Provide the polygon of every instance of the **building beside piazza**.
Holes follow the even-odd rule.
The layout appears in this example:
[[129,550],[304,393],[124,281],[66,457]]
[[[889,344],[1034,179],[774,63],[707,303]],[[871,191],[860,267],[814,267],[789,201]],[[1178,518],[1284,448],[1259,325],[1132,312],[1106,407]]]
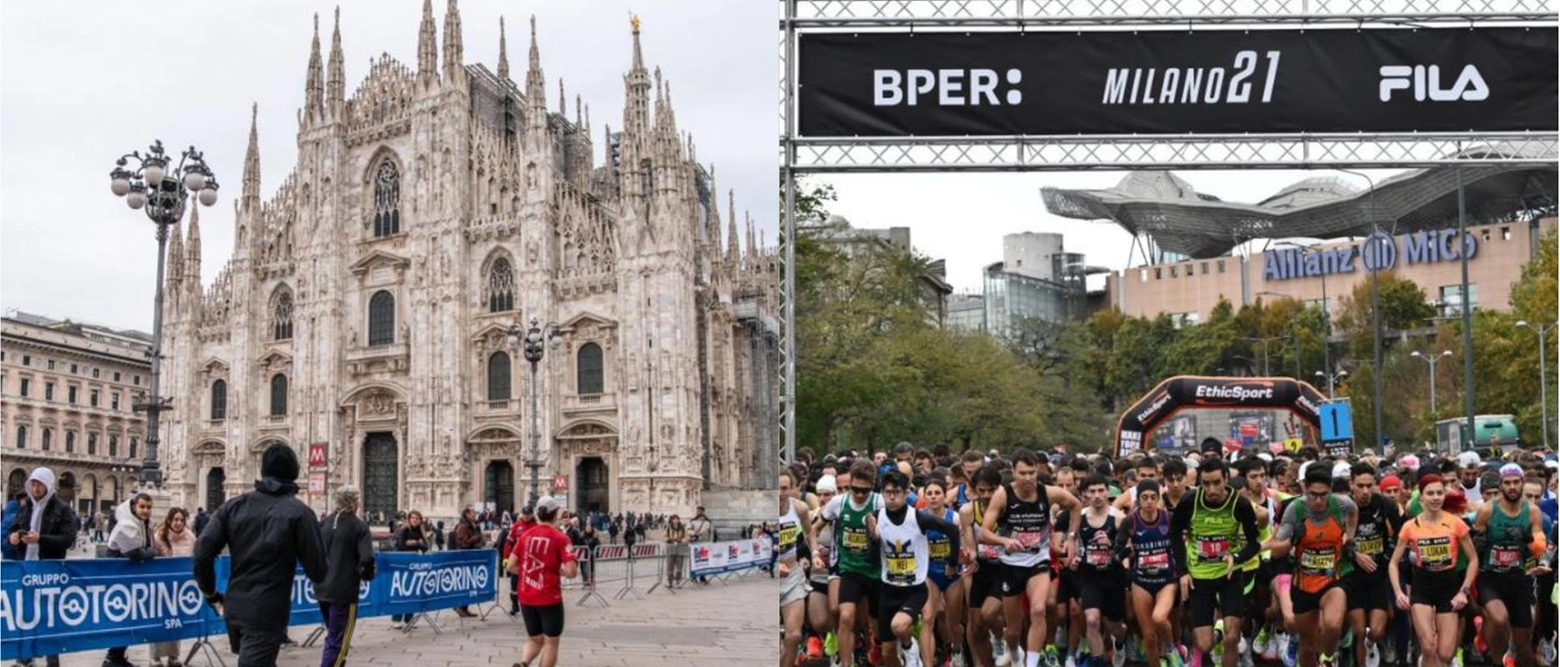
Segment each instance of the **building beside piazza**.
[[96,511],[108,513],[136,487],[146,434],[144,415],[131,409],[138,396],[146,392],[150,377],[150,336],[142,332],[53,319],[22,312],[10,312],[0,320],[0,431],[0,457],[4,462],[7,498],[22,491],[34,467],[47,466],[57,475],[59,496],[83,516]]
[[[432,517],[454,517],[463,504],[491,502],[501,511],[524,503],[529,491],[530,367],[506,341],[508,328],[539,318],[559,335],[540,365],[541,478],[544,495],[558,483],[574,509],[689,514],[707,489],[768,488],[776,477],[778,405],[778,260],[755,241],[751,220],[740,240],[736,210],[719,211],[715,172],[697,163],[693,139],[679,130],[669,84],[645,66],[636,18],[620,126],[595,134],[581,100],[549,110],[534,18],[523,86],[512,81],[504,41],[495,70],[464,62],[460,9],[450,0],[439,32],[430,2],[424,1],[415,68],[382,54],[350,97],[347,93],[339,11],[328,59],[322,61],[317,22],[297,127],[297,166],[263,199],[256,121],[252,122],[235,223],[235,248],[213,284],[202,286],[199,220],[194,212],[172,242],[165,304],[166,390],[175,408],[164,417],[166,478],[173,503],[209,507],[252,487],[262,450],[274,441],[293,446],[308,473],[323,472],[325,493],[344,483],[360,485],[368,513],[417,509]],[[327,443],[325,466],[309,469],[309,444]],[[324,509],[326,495],[316,489],[299,496]]]

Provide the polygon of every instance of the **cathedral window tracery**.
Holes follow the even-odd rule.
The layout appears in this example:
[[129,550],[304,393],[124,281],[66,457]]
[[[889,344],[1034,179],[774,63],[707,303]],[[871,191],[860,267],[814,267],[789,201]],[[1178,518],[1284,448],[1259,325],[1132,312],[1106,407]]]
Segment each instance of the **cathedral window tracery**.
[[377,169],[374,181],[374,197],[375,207],[373,228],[375,237],[384,237],[399,233],[399,173],[394,161],[386,156]]
[[577,355],[577,394],[586,395],[603,393],[604,385],[604,372],[602,348],[595,343],[587,343],[579,348]]
[[227,396],[227,387],[225,381],[219,379],[212,383],[211,388],[211,406],[210,419],[216,421],[225,420]]
[[488,289],[488,311],[494,313],[510,311],[514,309],[514,296],[515,286],[513,270],[507,258],[499,257],[494,260],[490,266],[487,283]]
[[273,295],[271,304],[273,340],[278,341],[290,340],[293,335],[293,325],[292,321],[293,301],[290,291],[284,285]]
[[489,356],[487,364],[487,400],[491,402],[498,401],[507,401],[512,398],[511,381],[511,359],[507,353],[500,351]]
[[270,389],[271,391],[269,416],[285,416],[287,412],[288,394],[288,379],[286,375],[278,373],[271,378]]
[[382,290],[375,293],[371,298],[369,304],[368,345],[373,346],[389,345],[394,343],[395,313],[395,300],[389,291]]

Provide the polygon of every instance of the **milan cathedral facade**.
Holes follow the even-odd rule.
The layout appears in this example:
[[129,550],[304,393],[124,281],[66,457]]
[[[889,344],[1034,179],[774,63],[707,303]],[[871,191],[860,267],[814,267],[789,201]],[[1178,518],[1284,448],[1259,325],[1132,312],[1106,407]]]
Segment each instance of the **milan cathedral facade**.
[[[262,198],[256,121],[252,119],[231,257],[212,285],[202,286],[200,230],[195,209],[170,243],[165,316],[164,388],[175,407],[163,417],[166,476],[173,503],[209,508],[249,488],[258,475],[260,452],[273,441],[293,446],[305,468],[302,497],[323,510],[329,490],[348,483],[360,486],[369,515],[417,509],[430,517],[454,517],[464,504],[491,503],[498,510],[517,508],[530,494],[530,463],[538,468],[541,494],[564,494],[574,509],[689,514],[705,489],[772,486],[778,455],[778,259],[755,240],[750,219],[742,242],[735,209],[720,213],[714,171],[698,164],[692,139],[679,131],[668,85],[644,66],[636,18],[620,129],[606,128],[594,144],[588,110],[577,98],[570,118],[560,82],[558,108],[549,110],[534,23],[523,87],[511,81],[503,40],[496,71],[464,62],[458,4],[449,0],[440,40],[430,0],[424,2],[415,70],[383,54],[351,96],[346,94],[339,11],[329,56],[322,62],[317,20],[298,125],[296,166],[269,198]],[[536,368],[540,455],[532,459],[532,368],[510,335],[514,325],[523,339],[533,317],[541,321],[551,343]],[[309,462],[309,444],[326,443],[327,460]]]

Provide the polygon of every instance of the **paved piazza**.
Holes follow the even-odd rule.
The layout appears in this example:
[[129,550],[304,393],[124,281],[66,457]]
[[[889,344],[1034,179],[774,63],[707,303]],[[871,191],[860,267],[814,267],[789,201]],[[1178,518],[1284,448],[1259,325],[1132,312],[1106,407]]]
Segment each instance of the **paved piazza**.
[[[611,591],[602,592],[612,605],[603,609],[594,599],[585,608],[577,605],[581,591],[566,591],[566,624],[559,665],[628,666],[728,667],[733,664],[773,664],[779,646],[775,606],[777,582],[758,572],[746,579],[668,594],[660,589],[642,599],[613,600]],[[409,636],[391,629],[388,616],[360,620],[352,642],[349,664],[410,665],[438,667],[465,665],[511,665],[518,661],[524,640],[521,621],[495,610],[486,620],[459,619],[447,611],[436,617],[445,633],[438,635],[421,623]],[[277,663],[281,667],[312,667],[320,664],[320,647],[284,648]],[[62,665],[69,667],[96,667],[102,663],[104,650],[62,655]],[[149,646],[131,647],[128,658],[137,665],[149,665]],[[316,626],[298,626],[291,629],[292,638],[302,642]],[[236,665],[236,655],[221,651],[229,667]],[[192,664],[203,667],[207,661],[198,655]],[[215,642],[225,650],[224,639]],[[182,644],[186,653],[191,643]]]

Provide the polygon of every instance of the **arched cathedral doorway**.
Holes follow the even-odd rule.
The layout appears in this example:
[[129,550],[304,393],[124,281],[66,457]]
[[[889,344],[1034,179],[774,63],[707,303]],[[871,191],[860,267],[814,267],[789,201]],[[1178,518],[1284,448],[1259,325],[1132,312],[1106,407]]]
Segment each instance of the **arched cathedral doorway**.
[[377,517],[380,511],[386,517],[395,516],[398,510],[398,449],[394,434],[387,432],[371,432],[364,438],[363,453],[362,500],[365,517]]
[[582,457],[577,464],[575,474],[578,495],[576,508],[579,513],[586,514],[593,511],[604,513],[609,512],[609,486],[608,467],[601,457]]
[[499,513],[515,511],[514,500],[514,467],[508,460],[496,460],[489,462],[484,471],[484,503],[491,503],[494,511]]

